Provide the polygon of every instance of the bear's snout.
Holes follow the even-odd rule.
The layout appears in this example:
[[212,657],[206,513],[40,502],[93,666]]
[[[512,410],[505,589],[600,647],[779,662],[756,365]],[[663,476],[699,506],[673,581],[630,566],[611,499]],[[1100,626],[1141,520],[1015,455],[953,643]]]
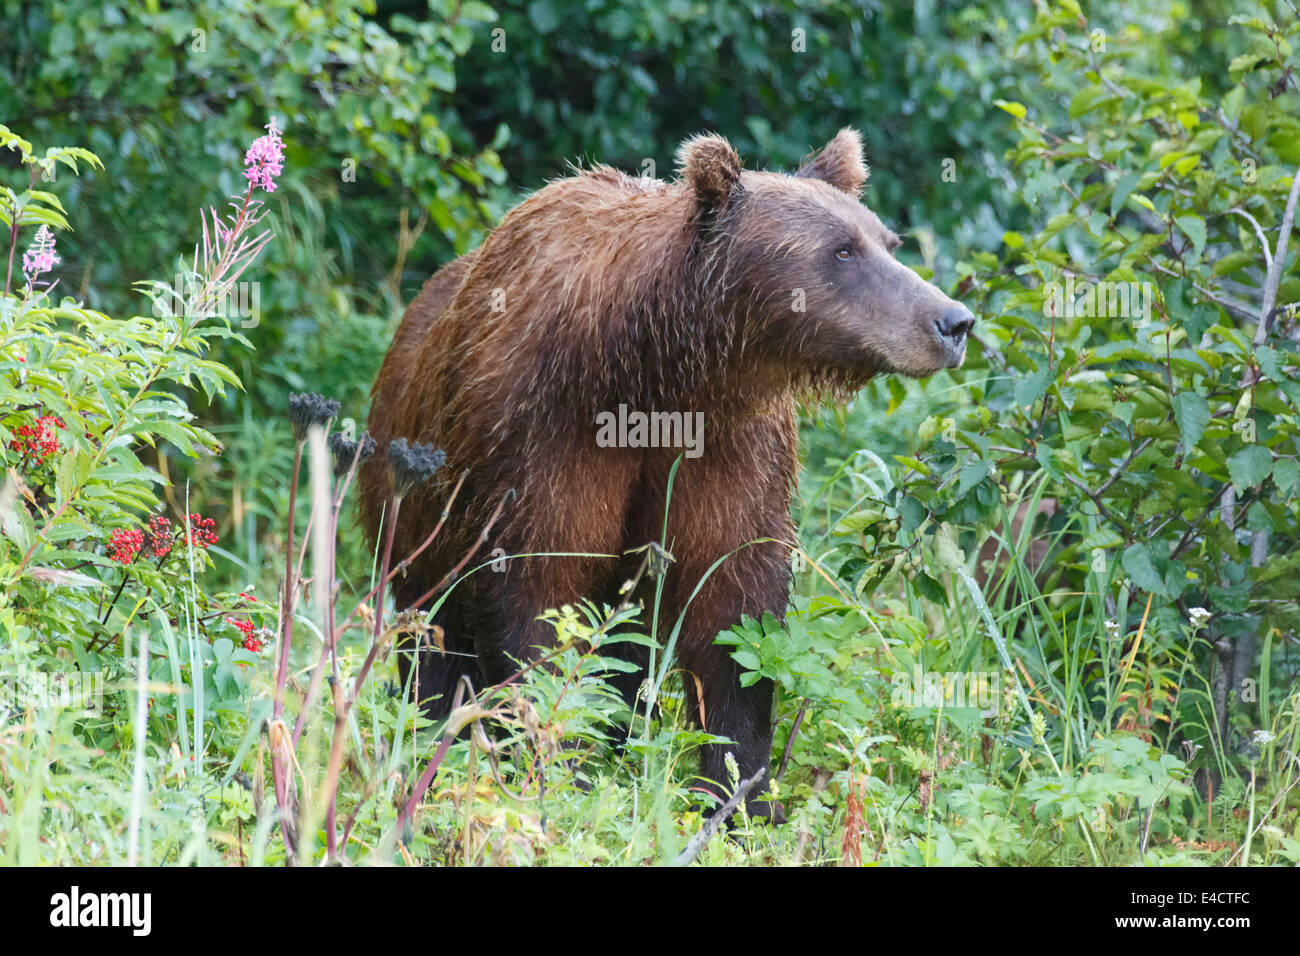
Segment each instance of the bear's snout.
[[953,368],[959,367],[964,360],[967,335],[974,324],[974,315],[963,305],[955,303],[939,316],[934,323],[935,331],[942,346],[949,355],[948,367]]

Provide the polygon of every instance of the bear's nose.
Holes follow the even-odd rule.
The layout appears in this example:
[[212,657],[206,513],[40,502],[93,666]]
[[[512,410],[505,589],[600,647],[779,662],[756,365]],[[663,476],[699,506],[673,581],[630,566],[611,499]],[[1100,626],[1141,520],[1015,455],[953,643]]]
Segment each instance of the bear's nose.
[[935,327],[941,338],[953,340],[954,344],[958,344],[963,340],[974,324],[974,316],[964,305],[954,304],[935,320]]

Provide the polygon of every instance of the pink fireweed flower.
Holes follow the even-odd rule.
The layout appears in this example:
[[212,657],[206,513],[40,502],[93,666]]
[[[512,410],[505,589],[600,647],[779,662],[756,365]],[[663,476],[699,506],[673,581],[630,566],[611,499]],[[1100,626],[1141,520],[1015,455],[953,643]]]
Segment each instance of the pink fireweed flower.
[[282,139],[273,117],[267,127],[267,134],[256,139],[246,153],[245,160],[245,175],[252,185],[260,187],[269,193],[275,191],[275,178],[279,176],[283,170],[284,153]]
[[52,270],[61,260],[55,253],[55,238],[48,226],[42,225],[37,232],[32,245],[24,254],[22,262],[22,270],[30,283],[39,275]]

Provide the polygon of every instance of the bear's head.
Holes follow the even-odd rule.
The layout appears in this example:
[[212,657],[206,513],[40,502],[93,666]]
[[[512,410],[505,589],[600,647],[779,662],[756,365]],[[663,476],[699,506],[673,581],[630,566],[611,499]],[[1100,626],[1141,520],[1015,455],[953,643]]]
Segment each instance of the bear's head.
[[858,132],[846,128],[793,175],[743,170],[739,156],[723,137],[705,134],[685,141],[677,154],[682,178],[697,200],[705,269],[748,325],[751,345],[783,364],[858,380],[886,371],[921,377],[962,364],[973,314],[893,258],[900,241],[858,198],[868,175]]

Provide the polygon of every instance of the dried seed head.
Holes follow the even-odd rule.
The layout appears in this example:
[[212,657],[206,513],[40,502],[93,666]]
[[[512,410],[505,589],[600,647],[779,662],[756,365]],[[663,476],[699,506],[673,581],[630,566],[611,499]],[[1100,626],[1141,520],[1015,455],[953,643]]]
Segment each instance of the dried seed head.
[[[355,457],[359,466],[372,458],[375,451],[375,441],[368,432],[364,432],[357,441],[350,439],[341,432],[335,432],[329,436],[327,444],[332,456],[336,473],[346,473],[352,466]],[[361,453],[357,457],[358,447]]]
[[430,444],[410,443],[404,438],[397,438],[390,443],[388,455],[394,497],[404,497],[417,487],[431,479],[445,462],[445,453],[440,449],[436,449]]
[[328,400],[316,393],[291,393],[289,399],[289,417],[295,440],[299,442],[305,441],[311,425],[323,425],[336,416],[340,408],[340,402],[333,400]]

